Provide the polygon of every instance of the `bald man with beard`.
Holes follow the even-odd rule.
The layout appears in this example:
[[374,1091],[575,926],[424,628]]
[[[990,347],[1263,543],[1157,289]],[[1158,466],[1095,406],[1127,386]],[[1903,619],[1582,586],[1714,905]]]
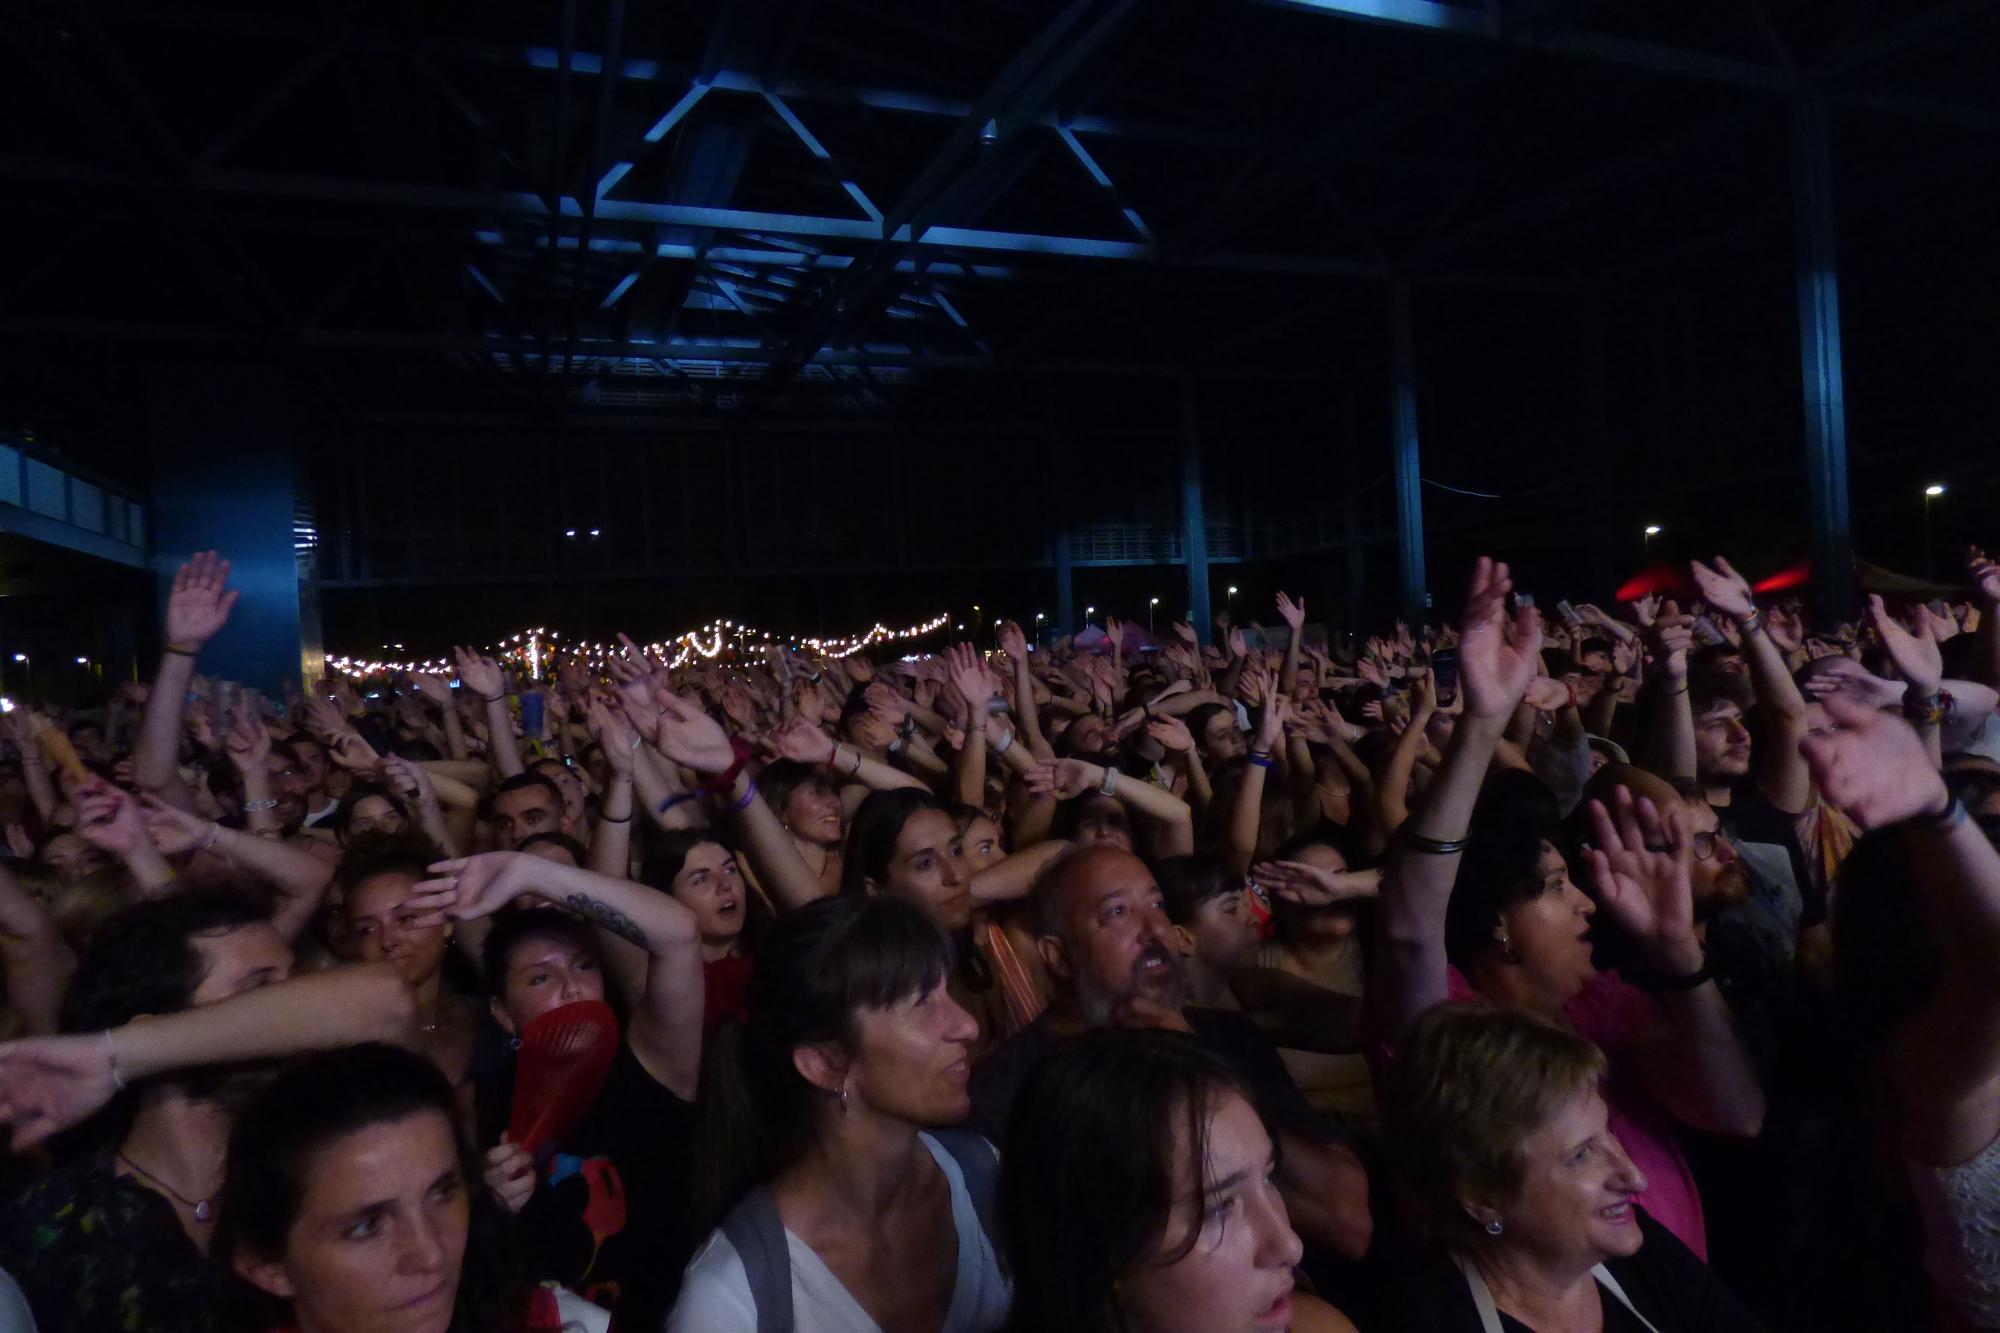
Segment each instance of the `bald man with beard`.
[[1280,1144],[1278,1181],[1298,1234],[1336,1256],[1356,1260],[1366,1253],[1372,1232],[1365,1170],[1350,1149],[1331,1140],[1289,1077],[1272,1043],[1241,1013],[1186,1005],[1186,983],[1174,933],[1154,874],[1139,857],[1114,846],[1092,846],[1065,857],[1045,870],[1031,894],[1028,926],[1057,993],[1042,1017],[997,1048],[977,1069],[970,1087],[977,1114],[995,1134],[1003,1131],[1018,1088],[1035,1061],[1065,1037],[1105,1026],[1179,1031],[1234,1065],[1252,1089]]

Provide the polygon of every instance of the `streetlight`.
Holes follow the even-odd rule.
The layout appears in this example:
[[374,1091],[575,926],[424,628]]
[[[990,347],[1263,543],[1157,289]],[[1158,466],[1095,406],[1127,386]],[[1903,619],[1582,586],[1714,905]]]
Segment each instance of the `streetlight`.
[[1042,646],[1042,624],[1045,619],[1044,613],[1038,612],[1034,616],[1036,629],[1035,632],[1035,645],[1038,647]]
[[1652,538],[1661,534],[1664,530],[1660,525],[1652,524],[1646,526],[1643,531],[1645,553],[1650,557],[1650,543]]
[[1149,635],[1153,633],[1155,628],[1154,624],[1155,610],[1160,602],[1160,598],[1156,596],[1150,599],[1149,608]]
[[1932,501],[1946,493],[1945,485],[1932,483],[1924,489],[1924,562],[1926,578],[1933,577],[1932,534]]

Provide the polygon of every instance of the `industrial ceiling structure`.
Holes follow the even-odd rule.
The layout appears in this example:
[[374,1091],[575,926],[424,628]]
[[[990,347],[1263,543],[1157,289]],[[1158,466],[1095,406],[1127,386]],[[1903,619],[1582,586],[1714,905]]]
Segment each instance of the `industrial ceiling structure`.
[[[1339,396],[1380,450],[1349,482],[1391,476],[1406,601],[1424,582],[1410,532],[1427,480],[1480,482],[1489,452],[1517,474],[1555,429],[1543,420],[1472,447],[1453,423],[1488,391],[1467,378],[1437,407],[1428,372],[1451,351],[1518,385],[1530,343],[1617,357],[1622,328],[1654,336],[1678,300],[1688,365],[1654,397],[1685,398],[1711,324],[1747,321],[1687,294],[1709,285],[1762,301],[1755,365],[1794,377],[1745,410],[1810,498],[1824,559],[1845,550],[1841,270],[1916,215],[1951,215],[1969,236],[1994,220],[1990,163],[2000,124],[2000,6],[1749,0],[1639,6],[1555,0],[819,0],[273,5],[257,0],[26,0],[0,16],[10,248],[0,328],[24,400],[50,402],[117,365],[259,355],[299,376],[343,428],[769,429],[788,422],[892,422],[922,411],[993,427],[1027,415],[1088,415],[1133,389],[1180,417],[1178,384],[1197,382],[1205,399]],[[1609,403],[1563,416],[1560,433],[1616,441],[1630,367],[1611,365]],[[1588,493],[1608,505],[1628,477],[1612,469]],[[1931,279],[1979,291],[1990,277]]]

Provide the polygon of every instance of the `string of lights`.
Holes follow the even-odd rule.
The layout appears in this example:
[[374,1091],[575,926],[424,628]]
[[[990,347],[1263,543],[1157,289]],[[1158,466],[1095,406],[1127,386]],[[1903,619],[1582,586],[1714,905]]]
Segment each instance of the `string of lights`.
[[[727,619],[715,621],[667,640],[641,645],[650,655],[677,669],[719,657],[731,642],[741,647],[775,645],[808,650],[823,657],[847,657],[880,643],[907,642],[941,631],[949,622],[949,615],[941,614],[922,623],[893,629],[878,622],[859,634],[826,639],[784,634]],[[557,665],[578,661],[595,670],[623,651],[622,644],[572,639],[546,627],[533,627],[480,649],[482,655],[526,671],[535,680]],[[357,679],[400,672],[416,674],[449,673],[457,669],[451,657],[401,661],[345,655],[327,655],[327,669]]]

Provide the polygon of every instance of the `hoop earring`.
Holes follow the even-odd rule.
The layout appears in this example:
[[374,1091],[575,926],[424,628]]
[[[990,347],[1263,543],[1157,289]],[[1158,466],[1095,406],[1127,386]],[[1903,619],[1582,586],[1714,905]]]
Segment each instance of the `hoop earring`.
[[1495,1218],[1485,1223],[1484,1229],[1489,1236],[1497,1238],[1503,1234],[1504,1224],[1500,1219]]

